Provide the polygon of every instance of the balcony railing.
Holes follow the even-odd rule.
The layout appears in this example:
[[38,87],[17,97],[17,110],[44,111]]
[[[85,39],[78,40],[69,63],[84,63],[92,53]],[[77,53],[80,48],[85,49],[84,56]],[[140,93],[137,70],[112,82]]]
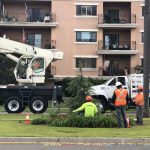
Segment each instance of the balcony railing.
[[9,12],[8,10],[5,14],[1,14],[2,18],[1,16],[1,21],[14,22],[56,22],[56,14],[52,13],[49,13],[41,12],[40,15],[36,15],[30,14],[30,15],[24,12]]
[[124,41],[116,42],[112,42],[98,41],[98,50],[136,50],[136,41]]
[[114,68],[109,69],[111,68],[105,69],[103,68],[105,67],[99,67],[98,70],[98,76],[111,76],[118,75],[116,76],[122,75],[126,75],[126,73],[129,74],[138,73],[142,73],[144,71],[138,72],[137,72],[136,67],[126,67],[125,69],[123,68],[118,69]]
[[134,14],[120,14],[116,16],[117,15],[105,14],[99,14],[98,17],[98,24],[106,24],[104,23],[111,24],[129,24],[136,23],[136,15]]
[[47,49],[56,49],[56,41],[54,40],[50,40],[42,39],[44,40],[38,39],[28,39],[24,41],[26,42],[24,42],[20,39],[9,38],[12,40],[16,41],[30,45],[42,48]]
[[38,39],[34,40],[29,39],[25,41],[25,43],[30,45],[43,48],[48,49],[56,49],[56,41],[54,40],[49,41],[51,40],[42,40]]

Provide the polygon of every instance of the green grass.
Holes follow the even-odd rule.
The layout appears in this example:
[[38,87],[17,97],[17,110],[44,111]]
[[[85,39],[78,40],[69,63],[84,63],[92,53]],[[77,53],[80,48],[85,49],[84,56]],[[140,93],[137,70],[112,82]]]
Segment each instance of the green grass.
[[[44,125],[26,125],[24,122],[25,118],[25,114],[6,114],[2,115],[1,113],[0,118],[0,137],[120,137],[139,138],[150,138],[150,119],[145,118],[144,121],[144,125],[142,126],[136,126],[129,128],[120,128],[122,129],[114,128],[76,128],[52,127]],[[37,114],[30,114],[30,119],[33,119],[41,117],[41,114],[35,115]],[[45,116],[44,113],[43,116]]]
[[[144,121],[144,125],[142,126],[136,126],[129,128],[120,128],[122,129],[114,128],[76,128],[52,127],[44,125],[26,125],[24,122],[26,114],[28,113],[30,114],[30,118],[31,120],[47,115],[45,114],[33,114],[29,111],[28,107],[25,112],[20,114],[0,114],[0,137],[119,137],[138,138],[150,138],[150,118],[145,118]],[[134,117],[135,111],[136,110],[128,110],[129,114],[133,114],[129,117]],[[52,113],[52,108],[48,108],[46,112],[48,113]],[[61,112],[68,112],[68,109],[61,108]],[[0,112],[5,112],[4,108],[1,106],[0,108]]]

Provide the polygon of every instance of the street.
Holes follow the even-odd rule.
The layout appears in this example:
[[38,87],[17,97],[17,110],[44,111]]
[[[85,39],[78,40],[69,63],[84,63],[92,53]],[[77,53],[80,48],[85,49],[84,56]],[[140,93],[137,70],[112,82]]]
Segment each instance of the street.
[[130,150],[128,149],[137,150],[149,150],[150,148],[150,143],[144,144],[134,144],[130,143],[126,144],[117,144],[111,143],[113,144],[109,144],[101,143],[103,144],[97,143],[68,143],[50,142],[42,142],[37,143],[31,142],[32,143],[26,142],[1,142],[0,145],[0,150],[34,150],[82,150],[84,149],[89,150],[93,149],[91,150]]

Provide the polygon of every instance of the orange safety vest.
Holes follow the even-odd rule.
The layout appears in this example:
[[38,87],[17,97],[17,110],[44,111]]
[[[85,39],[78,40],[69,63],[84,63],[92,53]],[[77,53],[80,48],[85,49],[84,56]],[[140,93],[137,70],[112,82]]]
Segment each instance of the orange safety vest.
[[137,105],[139,105],[143,106],[144,104],[144,99],[143,92],[139,92],[141,93],[137,93],[137,95],[135,97],[135,104]]
[[127,90],[123,89],[116,89],[115,91],[116,97],[115,104],[113,105],[118,106],[125,106],[127,104],[126,100],[127,94]]

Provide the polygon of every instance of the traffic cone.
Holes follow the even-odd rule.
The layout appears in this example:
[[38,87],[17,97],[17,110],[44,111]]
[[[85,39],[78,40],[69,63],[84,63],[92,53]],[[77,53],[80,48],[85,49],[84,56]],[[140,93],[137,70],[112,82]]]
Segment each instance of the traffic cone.
[[26,114],[25,120],[25,124],[29,125],[31,122],[29,118],[29,114]]
[[129,117],[130,116],[126,115],[127,125],[128,128],[130,128],[130,122]]

